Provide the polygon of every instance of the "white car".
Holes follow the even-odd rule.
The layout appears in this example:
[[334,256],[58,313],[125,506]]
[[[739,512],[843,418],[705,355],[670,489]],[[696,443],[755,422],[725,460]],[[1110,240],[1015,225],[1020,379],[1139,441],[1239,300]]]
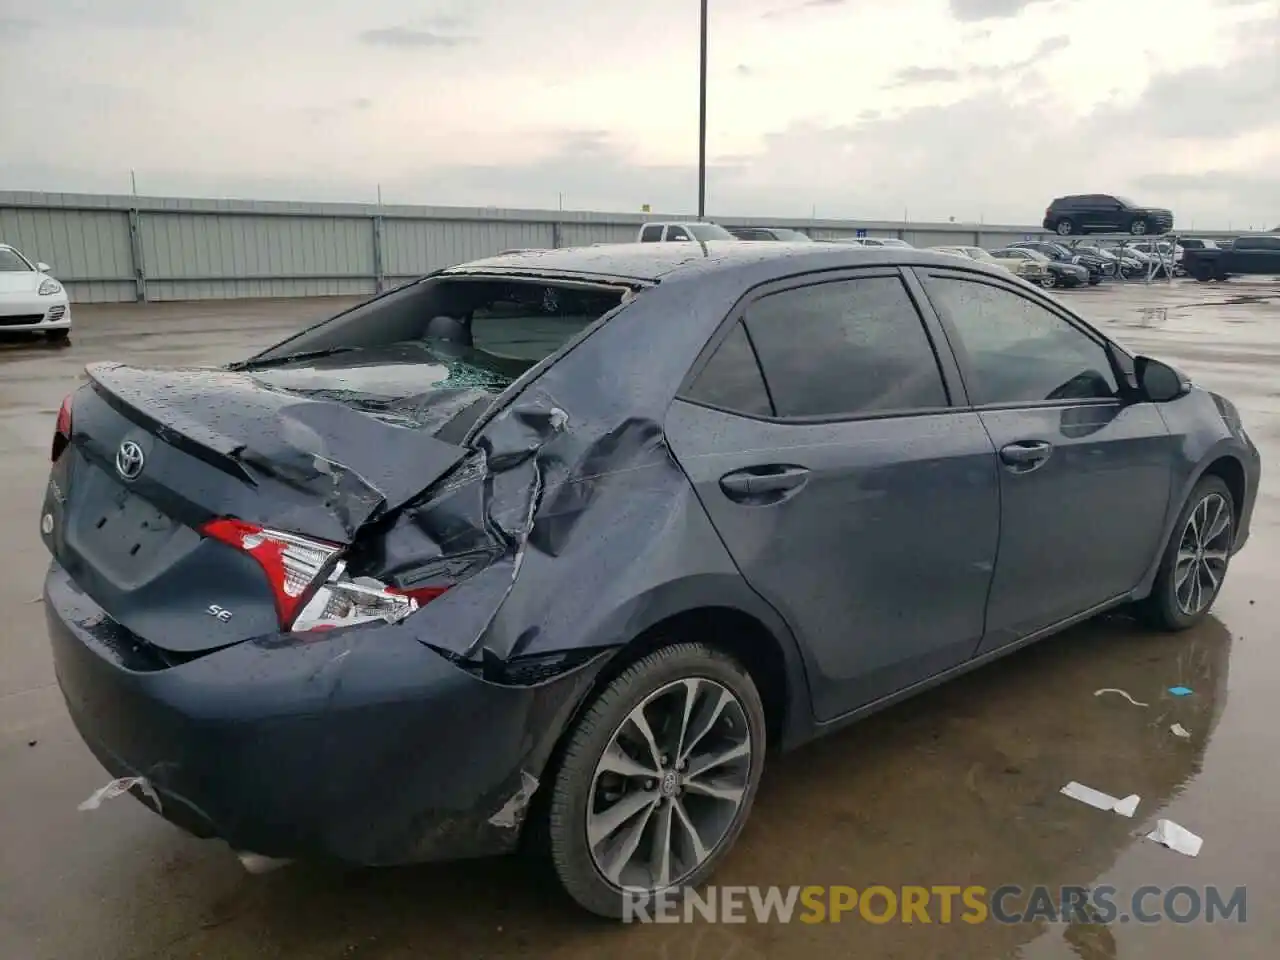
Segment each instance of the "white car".
[[52,340],[66,340],[70,333],[72,320],[69,299],[61,283],[47,274],[51,267],[44,262],[33,263],[11,246],[0,243],[0,333],[23,332],[41,332]]
[[737,241],[735,237],[724,228],[712,223],[697,221],[683,222],[648,222],[642,225],[637,237],[637,242],[643,243],[656,242],[689,242],[696,240],[701,242],[716,241]]
[[933,248],[943,252],[1002,267],[1025,280],[1046,287],[1053,287],[1053,277],[1043,262],[1030,258],[994,256],[984,248],[973,246],[947,246]]

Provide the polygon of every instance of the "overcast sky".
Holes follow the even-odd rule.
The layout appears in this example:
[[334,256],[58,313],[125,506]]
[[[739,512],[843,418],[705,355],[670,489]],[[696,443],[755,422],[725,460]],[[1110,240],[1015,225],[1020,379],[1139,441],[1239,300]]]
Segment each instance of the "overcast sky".
[[[698,0],[39,0],[0,0],[0,188],[127,192],[133,168],[140,193],[262,198],[373,200],[380,182],[386,202],[590,209],[690,212],[696,208]],[[1265,227],[1280,223],[1280,0],[711,0],[708,214],[1037,222],[1050,197],[1071,192],[1113,192],[1174,209],[1181,225]]]

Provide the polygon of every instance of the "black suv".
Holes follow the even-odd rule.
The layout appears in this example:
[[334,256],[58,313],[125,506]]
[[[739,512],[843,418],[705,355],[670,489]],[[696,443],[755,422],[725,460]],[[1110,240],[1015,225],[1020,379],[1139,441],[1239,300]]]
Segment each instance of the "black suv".
[[1140,206],[1122,197],[1110,195],[1093,194],[1089,195],[1072,195],[1054,199],[1044,213],[1043,227],[1060,235],[1097,233],[1162,234],[1172,230],[1174,219],[1169,209]]

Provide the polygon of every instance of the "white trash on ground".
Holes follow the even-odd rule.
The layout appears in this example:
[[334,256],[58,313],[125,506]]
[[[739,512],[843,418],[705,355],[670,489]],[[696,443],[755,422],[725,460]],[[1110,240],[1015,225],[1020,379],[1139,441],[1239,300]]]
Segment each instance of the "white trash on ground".
[[1197,856],[1203,844],[1203,839],[1180,825],[1170,820],[1160,819],[1152,832],[1146,835],[1147,839],[1157,842],[1175,851],[1191,857]]
[[1126,817],[1133,817],[1141,798],[1135,793],[1121,799],[1076,782],[1072,780],[1059,791],[1064,795],[1101,810],[1111,811]]
[[1125,698],[1132,704],[1139,707],[1149,707],[1148,703],[1138,701],[1127,692],[1118,688],[1103,688],[1095,691],[1094,696],[1096,697],[1106,693],[1112,693],[1117,694]]
[[109,800],[127,793],[135,787],[139,788],[144,795],[154,803],[157,812],[162,811],[161,802],[159,796],[146,777],[126,777],[113,780],[97,790],[77,806],[77,810],[84,811],[97,809],[104,801]]

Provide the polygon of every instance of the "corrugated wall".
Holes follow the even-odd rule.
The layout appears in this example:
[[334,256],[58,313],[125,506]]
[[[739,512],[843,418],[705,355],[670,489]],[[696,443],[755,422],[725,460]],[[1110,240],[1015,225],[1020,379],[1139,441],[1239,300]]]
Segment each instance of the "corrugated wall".
[[142,256],[146,271],[148,299],[159,300],[240,297],[307,296],[372,293],[374,289],[374,221],[354,218],[175,213],[159,215],[139,215]]
[[[33,259],[49,262],[76,302],[101,302],[371,294],[432,270],[518,248],[543,248],[631,242],[645,220],[690,219],[683,216],[558,211],[422,207],[32,193],[0,191],[0,241],[16,246]],[[772,225],[804,230],[816,239],[867,236],[901,237],[918,246],[972,244],[993,248],[1043,232],[1037,228],[1002,225],[926,224],[854,221],[724,218],[724,225]]]
[[62,278],[73,300],[80,302],[121,302],[135,299],[128,211],[28,207],[6,207],[0,200],[0,241],[13,245],[34,261],[43,261],[51,265],[55,274]]
[[395,282],[419,276],[430,271],[500,253],[504,250],[516,248],[549,248],[555,245],[554,225],[550,223],[500,221],[481,222],[394,218],[382,218],[382,235],[384,256],[383,275]]

